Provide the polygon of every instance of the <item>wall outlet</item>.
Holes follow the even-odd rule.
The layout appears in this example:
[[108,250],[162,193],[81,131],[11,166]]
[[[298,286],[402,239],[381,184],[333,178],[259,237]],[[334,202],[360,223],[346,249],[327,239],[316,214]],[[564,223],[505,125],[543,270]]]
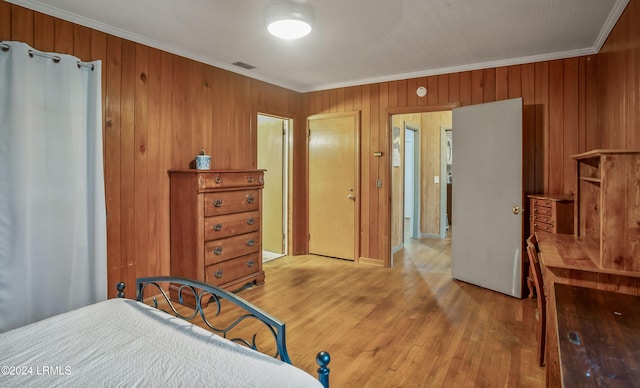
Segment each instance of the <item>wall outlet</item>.
[[436,184],[440,183],[440,179],[439,176],[434,176],[434,183]]

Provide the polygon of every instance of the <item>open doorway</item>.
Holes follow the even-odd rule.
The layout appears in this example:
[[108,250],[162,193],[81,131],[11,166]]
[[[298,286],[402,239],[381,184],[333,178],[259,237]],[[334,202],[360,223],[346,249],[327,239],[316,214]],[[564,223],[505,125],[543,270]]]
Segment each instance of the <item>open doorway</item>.
[[288,201],[287,197],[288,189],[288,156],[287,139],[291,123],[291,119],[262,114],[258,114],[257,127],[258,143],[257,141],[258,157],[257,167],[264,170],[264,187],[262,195],[262,251],[263,262],[269,261],[287,255],[287,218]]
[[412,223],[416,229],[415,234],[410,231],[411,236],[417,238],[426,238],[445,239],[448,235],[447,199],[448,177],[446,162],[446,156],[443,161],[442,136],[443,128],[452,128],[452,111],[445,106],[445,110],[392,114],[391,119],[392,152],[400,154],[391,156],[391,187],[392,207],[391,222],[392,254],[402,249],[404,242],[407,208],[411,209],[414,204],[408,202],[407,190],[413,189],[405,185],[405,168],[407,163],[411,163],[408,154],[412,152],[405,141],[407,136],[413,136],[406,132],[404,128],[415,129],[412,150],[419,154],[412,159],[418,164],[413,167],[415,179],[413,190],[418,193],[414,202],[417,207],[417,215]]
[[404,133],[405,133],[404,146],[404,215],[405,221],[404,228],[404,236],[415,239],[420,238],[420,156],[420,134],[418,128],[411,128],[405,121]]
[[441,126],[440,138],[441,144],[441,171],[440,176],[443,178],[440,190],[441,190],[440,196],[441,200],[440,216],[442,221],[440,224],[440,239],[450,238],[452,227],[452,200],[453,178],[453,145],[452,130],[451,126]]

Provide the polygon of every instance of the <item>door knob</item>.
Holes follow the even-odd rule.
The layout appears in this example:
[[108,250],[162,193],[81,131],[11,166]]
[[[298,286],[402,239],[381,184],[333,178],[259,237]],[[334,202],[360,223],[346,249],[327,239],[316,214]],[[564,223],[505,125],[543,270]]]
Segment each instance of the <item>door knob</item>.
[[349,199],[355,201],[356,197],[355,199],[355,196],[351,193],[347,195],[347,199]]
[[520,207],[518,206],[513,206],[512,209],[512,213],[515,214],[519,214],[520,212]]

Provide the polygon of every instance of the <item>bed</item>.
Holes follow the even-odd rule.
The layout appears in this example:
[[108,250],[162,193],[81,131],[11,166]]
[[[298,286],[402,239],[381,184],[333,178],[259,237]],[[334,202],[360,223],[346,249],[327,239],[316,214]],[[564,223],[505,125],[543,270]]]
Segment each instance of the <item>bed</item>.
[[119,297],[87,306],[0,334],[0,385],[4,387],[13,386],[119,386],[124,387],[139,386],[276,387],[329,387],[329,356],[326,352],[317,353],[318,379],[292,365],[286,347],[285,324],[234,294],[204,283],[173,277],[140,278],[136,282],[136,300],[124,299],[124,284],[118,284]]

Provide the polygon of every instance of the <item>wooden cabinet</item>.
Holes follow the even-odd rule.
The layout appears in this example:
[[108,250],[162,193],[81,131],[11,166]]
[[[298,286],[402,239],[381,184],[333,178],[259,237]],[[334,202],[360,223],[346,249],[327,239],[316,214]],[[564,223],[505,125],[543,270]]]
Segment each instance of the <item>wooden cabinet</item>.
[[263,170],[170,170],[170,179],[171,275],[198,280],[227,289],[238,289],[250,283],[258,285],[264,283],[264,273],[262,269],[261,230],[261,210],[263,179]]
[[595,263],[602,268],[629,271],[640,271],[640,150],[594,150],[573,156],[577,164],[577,185],[575,209],[575,235],[582,238],[586,244],[594,245],[600,253]]
[[530,234],[535,232],[564,233],[573,233],[574,229],[574,204],[573,197],[562,195],[529,195],[530,205]]

